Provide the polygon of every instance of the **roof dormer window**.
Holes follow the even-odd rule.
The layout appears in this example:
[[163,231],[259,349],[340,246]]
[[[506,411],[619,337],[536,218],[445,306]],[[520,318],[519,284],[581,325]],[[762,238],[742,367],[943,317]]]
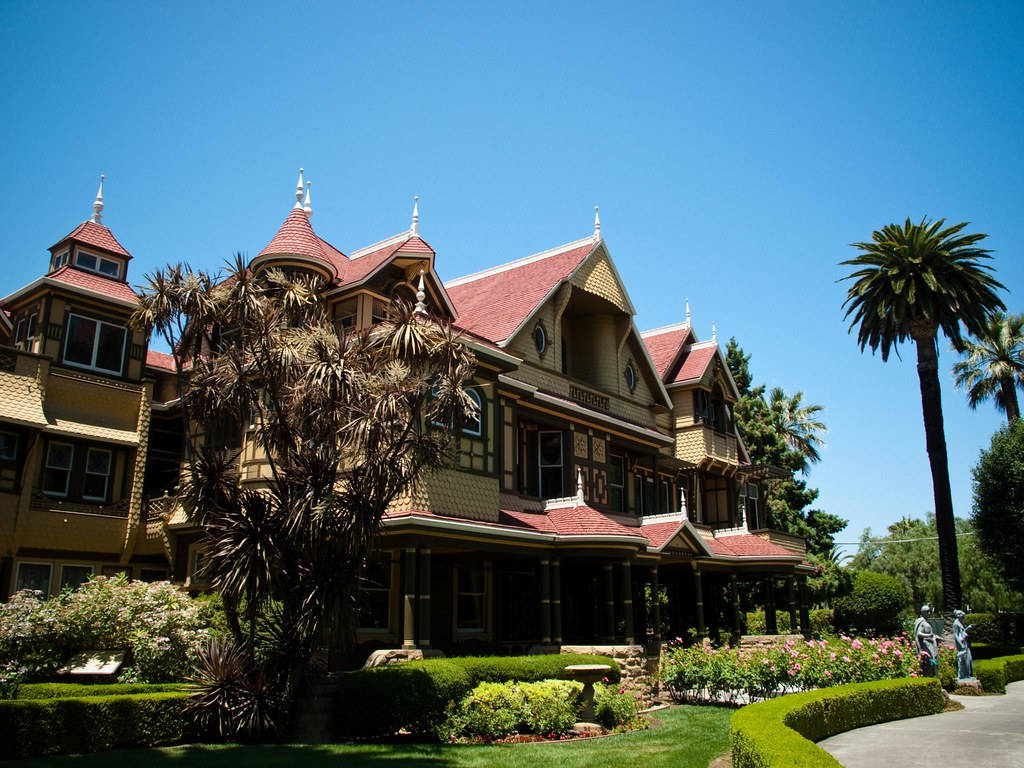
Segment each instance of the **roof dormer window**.
[[93,272],[108,277],[119,280],[121,272],[121,265],[119,261],[107,258],[83,251],[78,250],[75,255],[75,266],[81,269]]
[[68,263],[69,255],[68,249],[60,252],[53,257],[52,267],[51,271],[55,271]]

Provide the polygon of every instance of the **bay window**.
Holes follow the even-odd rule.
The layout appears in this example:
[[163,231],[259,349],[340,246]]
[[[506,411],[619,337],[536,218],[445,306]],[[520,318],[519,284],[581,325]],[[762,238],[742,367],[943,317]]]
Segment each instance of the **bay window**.
[[71,313],[68,320],[64,352],[64,362],[79,367],[120,375],[122,371],[127,332],[125,327]]

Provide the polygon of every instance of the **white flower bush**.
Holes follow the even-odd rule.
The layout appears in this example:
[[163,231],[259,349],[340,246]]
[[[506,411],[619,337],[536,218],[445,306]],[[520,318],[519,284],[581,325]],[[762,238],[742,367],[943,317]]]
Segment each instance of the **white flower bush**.
[[198,602],[169,582],[149,583],[129,580],[121,575],[114,577],[94,577],[74,591],[67,590],[46,600],[41,593],[27,590],[15,593],[6,604],[0,605],[0,663],[13,662],[26,669],[26,677],[36,679],[50,675],[72,654],[87,650],[127,650],[126,663],[119,679],[124,682],[164,682],[180,679],[190,671],[198,645],[210,638],[210,604]]

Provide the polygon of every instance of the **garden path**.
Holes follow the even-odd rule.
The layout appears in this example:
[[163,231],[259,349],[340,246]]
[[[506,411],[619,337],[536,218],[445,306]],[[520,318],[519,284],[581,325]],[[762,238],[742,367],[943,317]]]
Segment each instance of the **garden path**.
[[913,765],[921,768],[977,765],[1004,768],[1024,768],[1024,681],[1009,684],[1005,695],[973,697],[969,696],[955,696],[951,697],[965,706],[963,710],[891,722],[848,731],[817,743],[847,768],[875,768],[887,765]]

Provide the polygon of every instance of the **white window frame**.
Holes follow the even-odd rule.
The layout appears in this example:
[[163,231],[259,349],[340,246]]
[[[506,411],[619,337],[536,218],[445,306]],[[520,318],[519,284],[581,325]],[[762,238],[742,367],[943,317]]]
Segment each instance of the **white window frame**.
[[[59,497],[63,498],[68,496],[70,485],[70,481],[74,465],[74,460],[75,448],[73,444],[64,442],[54,441],[50,441],[47,445],[47,450],[44,462],[44,469],[42,487],[43,493],[48,496]],[[46,470],[50,469],[59,470],[67,472],[64,489],[63,493],[45,489],[45,480]],[[67,467],[50,465],[50,458],[52,446],[67,446],[70,450],[70,459]]]
[[27,322],[27,318],[23,318],[17,321],[15,328],[15,333],[14,338],[15,344],[20,344],[26,340]]
[[467,396],[474,401],[477,407],[476,416],[476,428],[474,429],[468,424],[464,425],[462,430],[464,434],[478,437],[483,435],[483,421],[484,415],[483,404],[483,400],[479,392],[474,389],[465,389]]
[[[109,278],[117,280],[121,279],[122,262],[116,259],[112,259],[87,250],[77,249],[75,255],[75,266],[80,269]],[[96,267],[88,267],[79,262],[82,255],[91,257],[96,259]],[[101,263],[106,262],[116,266],[116,274],[111,274],[101,270]]]
[[[125,350],[128,340],[128,327],[72,312],[68,314],[66,326],[63,359],[64,364],[105,374],[123,375]],[[94,335],[91,365],[72,361],[67,359],[67,348],[71,339],[70,326],[72,318],[77,318],[96,323],[96,331]],[[118,328],[123,331],[121,351],[119,356],[120,366],[117,370],[103,368],[95,365],[98,352],[101,325]]]
[[93,565],[76,563],[61,563],[59,584],[62,591],[65,587],[64,576],[65,569],[70,568],[81,568],[88,569],[89,573],[89,576],[95,575],[95,568]]
[[68,263],[70,250],[64,250],[54,256],[53,261],[52,271],[55,271]]
[[35,566],[46,566],[50,572],[47,581],[47,588],[43,591],[44,597],[49,595],[52,589],[53,575],[54,568],[52,562],[26,561],[19,561],[18,566],[15,570],[13,587],[12,591],[16,591],[23,588],[18,587],[20,580],[20,573],[22,566],[26,565]]
[[[86,451],[85,464],[83,468],[83,474],[82,499],[92,501],[106,501],[109,490],[110,479],[113,472],[114,458],[112,449],[100,448],[89,446]],[[89,456],[94,452],[107,454],[108,458],[108,470],[104,476],[104,491],[102,496],[91,496],[85,494],[85,480],[89,475],[98,476],[99,473],[89,472]]]
[[[455,604],[453,612],[454,623],[456,634],[479,634],[487,632],[488,615],[488,570],[484,565],[476,566],[468,565],[463,570],[479,570],[481,575],[481,583],[482,591],[478,592],[462,591],[459,587],[459,574],[460,568],[456,566],[453,570],[453,575],[455,598]],[[459,627],[459,608],[459,598],[463,596],[480,600],[481,609],[480,614],[480,625]]]
[[5,435],[13,437],[13,454],[9,455],[0,452],[0,461],[16,461],[18,453],[19,443],[20,442],[18,433],[8,430],[0,430],[0,435]]

